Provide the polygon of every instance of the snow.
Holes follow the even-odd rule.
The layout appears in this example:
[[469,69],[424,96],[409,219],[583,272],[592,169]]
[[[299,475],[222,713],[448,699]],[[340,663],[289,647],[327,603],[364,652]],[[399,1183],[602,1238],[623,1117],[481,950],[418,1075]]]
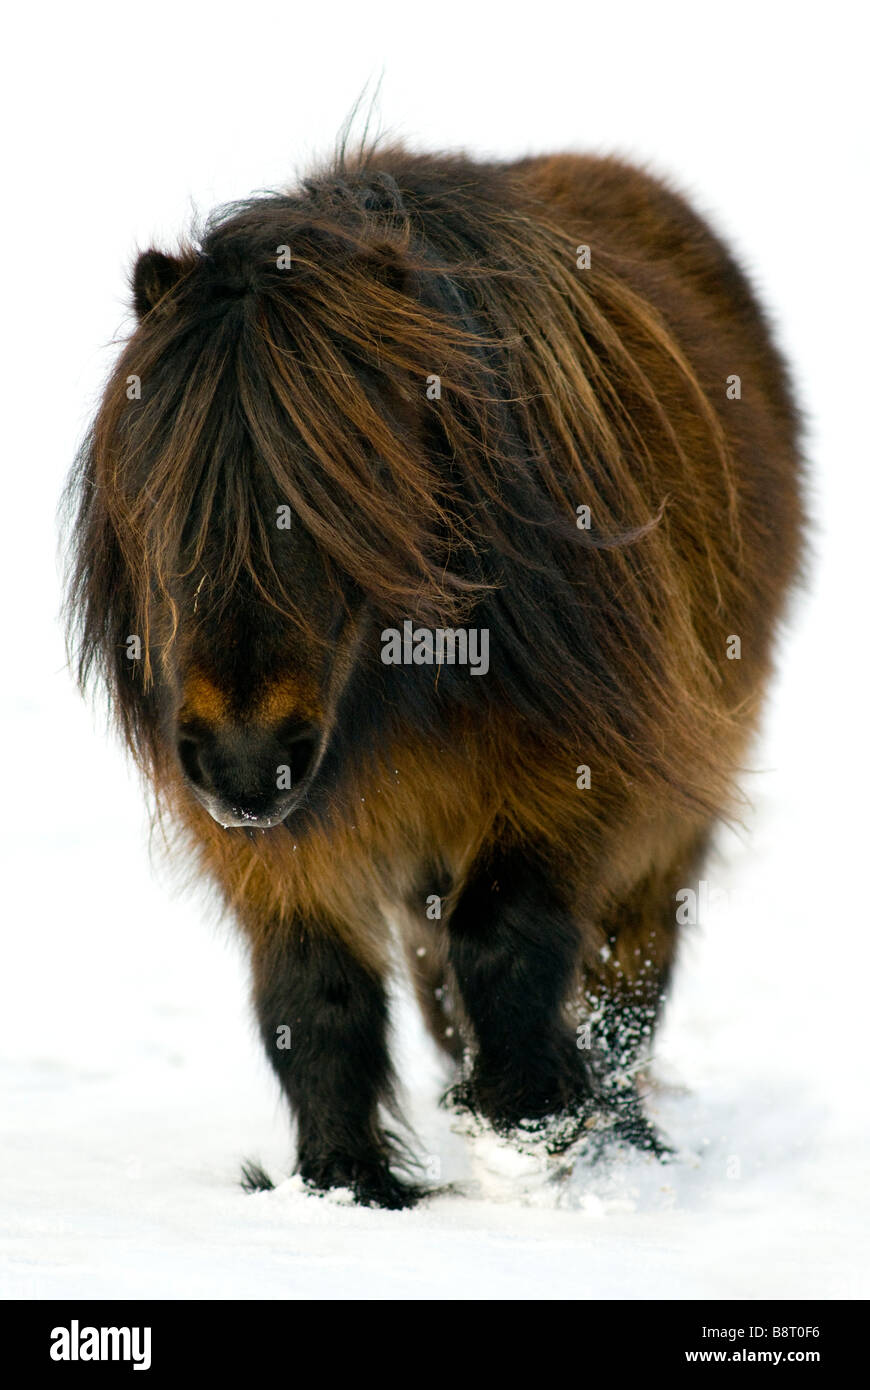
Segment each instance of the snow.
[[[365,16],[344,19],[340,60],[325,88],[319,63],[277,87],[247,56],[269,64],[256,23],[248,36],[174,15],[171,53],[114,9],[100,39],[69,64],[68,20],[58,12],[40,60],[42,88],[22,92],[8,179],[42,230],[42,269],[9,277],[5,306],[16,326],[4,436],[5,500],[0,510],[5,677],[0,690],[4,950],[0,997],[3,1142],[0,1146],[0,1295],[11,1297],[649,1298],[867,1297],[867,1081],[866,612],[867,471],[864,366],[850,322],[861,323],[861,264],[851,95],[864,90],[847,72],[861,48],[838,45],[833,67],[818,26],[792,26],[785,64],[778,21],[736,4],[727,20],[662,6],[627,53],[621,85],[606,62],[586,67],[578,116],[572,34],[489,25],[461,10],[464,56],[457,55],[448,8],[418,34],[406,9],[389,39]],[[463,1139],[436,1103],[446,1078],[405,993],[396,995],[396,1055],[418,1151],[454,1190],[409,1213],[377,1212],[307,1195],[291,1176],[290,1128],[252,1025],[243,952],[198,889],[180,892],[152,849],[137,780],[70,685],[58,628],[52,514],[62,477],[113,349],[101,345],[120,325],[121,265],[134,245],[186,221],[189,195],[200,205],[280,181],[313,144],[324,148],[363,80],[385,63],[384,111],[426,142],[511,152],[568,145],[633,148],[675,172],[736,240],[772,304],[809,413],[814,569],[789,631],[763,735],[744,783],[753,807],[740,830],[724,832],[706,875],[713,891],[707,921],[689,929],[666,1023],[657,1041],[650,1109],[679,1152],[671,1164],[623,1154],[557,1179],[489,1138]],[[107,63],[122,71],[131,102],[150,89],[156,60],[171,62],[147,131],[108,116],[101,74]],[[491,73],[548,73],[538,99],[478,101],[482,52]],[[211,46],[194,73],[185,58],[222,31],[233,56],[233,102],[214,105],[227,80]],[[803,81],[837,70],[836,140]],[[246,1197],[237,1183],[242,1158],[258,1158],[281,1183],[273,1192]],[[605,53],[624,19],[584,18],[582,41]],[[318,54],[318,22],[297,17],[292,48]],[[836,208],[838,223],[804,217],[809,163],[815,209]],[[719,65],[690,63],[684,44],[711,45]],[[753,135],[776,126],[776,149]],[[446,105],[439,73],[454,73]],[[740,72],[740,109],[728,101]]]

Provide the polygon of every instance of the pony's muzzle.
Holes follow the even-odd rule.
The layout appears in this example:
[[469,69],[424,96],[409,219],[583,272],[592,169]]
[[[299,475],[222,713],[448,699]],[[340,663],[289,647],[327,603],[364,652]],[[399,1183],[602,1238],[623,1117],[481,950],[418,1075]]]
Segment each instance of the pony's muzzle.
[[176,751],[186,780],[197,799],[223,828],[240,827],[267,829],[280,824],[300,802],[316,766],[320,745],[320,730],[311,723],[290,719],[277,729],[233,725],[217,728],[206,727],[201,721],[179,728]]

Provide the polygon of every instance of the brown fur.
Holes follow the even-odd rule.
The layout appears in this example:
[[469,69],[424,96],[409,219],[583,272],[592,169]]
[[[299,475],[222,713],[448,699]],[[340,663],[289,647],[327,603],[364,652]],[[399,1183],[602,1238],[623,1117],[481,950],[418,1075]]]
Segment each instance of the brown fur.
[[[175,258],[143,258],[135,290],[141,319],[109,383],[73,489],[79,505],[71,607],[82,628],[81,676],[101,667],[130,746],[249,938],[257,968],[279,940],[324,933],[379,980],[388,968],[390,917],[405,919],[409,959],[430,1026],[448,1052],[458,1054],[459,989],[447,960],[450,914],[489,857],[533,850],[562,887],[576,927],[575,983],[563,1001],[608,999],[658,1008],[676,948],[674,893],[697,872],[716,817],[730,814],[771,665],[774,632],[798,564],[801,526],[796,415],[782,362],[742,271],[685,202],[646,174],[616,161],[563,155],[500,166],[381,150],[320,175],[291,197],[232,208]],[[271,727],[294,715],[323,725],[328,770],[298,816],[266,832],[221,829],[193,795],[176,762],[175,731],[189,721],[219,732]],[[463,694],[446,668],[415,671],[413,688],[386,685],[375,634],[407,617],[428,626],[489,625],[494,669]],[[289,571],[266,519],[275,502],[292,506],[298,555]],[[447,884],[441,923],[423,917],[427,881]],[[328,761],[352,710],[361,734],[334,767]],[[143,634],[146,659],[137,667],[119,654],[129,632]],[[278,272],[270,259],[279,243],[292,245],[293,270]],[[124,386],[132,373],[143,381],[143,400],[131,403]],[[591,533],[573,525],[577,505],[591,506]],[[743,398],[726,400],[726,377],[740,374]],[[576,268],[577,245],[591,246],[591,269]],[[441,400],[426,399],[429,374],[441,376]],[[592,768],[591,789],[576,788],[578,764]],[[454,1011],[445,1016],[433,994],[446,986]],[[741,637],[741,660],[726,659],[729,635]],[[465,1039],[474,1051],[475,1019],[465,1018]]]

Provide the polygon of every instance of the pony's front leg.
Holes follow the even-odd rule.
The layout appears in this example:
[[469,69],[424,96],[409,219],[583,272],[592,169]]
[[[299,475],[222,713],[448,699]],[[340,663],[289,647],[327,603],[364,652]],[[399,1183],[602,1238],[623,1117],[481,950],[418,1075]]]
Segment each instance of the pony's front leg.
[[396,1141],[381,1128],[380,1105],[391,1101],[391,1069],[387,1046],[388,1011],[383,979],[378,969],[363,961],[333,928],[317,923],[295,921],[277,925],[253,946],[254,993],[261,1034],[272,1065],[295,1115],[298,1133],[297,1171],[315,1189],[350,1188],[360,1203],[396,1209],[412,1205],[424,1191],[397,1177],[390,1167],[398,1152]]
[[460,896],[449,924],[449,956],[471,1032],[472,1071],[453,1093],[455,1101],[487,1119],[498,1132],[508,1133],[518,1127],[543,1131],[549,1152],[558,1152],[587,1135],[597,1147],[612,1139],[664,1156],[669,1150],[643,1113],[633,1078],[618,1075],[604,1047],[581,1047],[567,1007],[579,999],[581,935],[576,913],[569,905],[572,894],[546,860],[531,849],[490,850],[475,867]]
[[484,854],[467,880],[449,922],[449,957],[471,1033],[472,1073],[454,1094],[503,1133],[522,1122],[582,1111],[593,1096],[592,1078],[564,1008],[576,978],[580,943],[579,928],[551,871],[533,851],[493,849]]

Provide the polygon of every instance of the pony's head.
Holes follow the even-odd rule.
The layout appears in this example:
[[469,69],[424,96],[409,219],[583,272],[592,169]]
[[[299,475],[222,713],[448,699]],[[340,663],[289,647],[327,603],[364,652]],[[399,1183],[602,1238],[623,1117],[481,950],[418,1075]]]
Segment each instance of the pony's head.
[[334,180],[293,197],[272,195],[234,206],[210,220],[200,243],[171,256],[152,249],[138,257],[131,281],[138,324],[112,375],[71,483],[74,523],[70,607],[82,681],[95,667],[108,683],[112,704],[129,744],[160,789],[181,783],[225,826],[271,827],[284,819],[311,792],[354,672],[379,655],[374,632],[406,617],[438,624],[454,621],[480,587],[468,507],[452,482],[475,431],[451,439],[427,417],[426,379],[434,374],[480,410],[482,365],[473,358],[465,330],[435,305],[426,309],[408,287],[416,272],[438,281],[438,268],[415,266],[408,222],[389,180],[358,181]]
[[[690,663],[661,649],[666,612],[678,654],[698,647],[691,615],[670,575],[670,550],[642,483],[659,450],[686,479],[683,506],[688,528],[699,502],[689,485],[692,467],[648,378],[647,354],[656,353],[669,399],[690,391],[717,450],[714,414],[660,320],[628,291],[601,251],[588,287],[575,268],[571,237],[553,225],[509,170],[396,151],[326,171],[291,195],[267,194],[222,210],[177,255],[147,250],[133,268],[133,297],[138,323],[111,377],[67,492],[73,520],[69,609],[81,680],[101,674],[126,740],[159,791],[195,797],[224,825],[273,827],[341,775],[342,760],[368,758],[390,719],[437,747],[452,699],[491,703],[499,723],[506,711],[573,743],[582,710],[584,738],[643,778],[655,764],[656,730],[625,726],[643,715],[631,693],[639,669],[686,719],[688,669],[698,673],[698,739],[707,705],[703,654]],[[464,682],[452,671],[396,673],[386,685],[377,634],[410,620],[429,629],[462,626],[472,615],[496,648],[487,681]],[[577,529],[578,502],[595,518],[591,532]]]

